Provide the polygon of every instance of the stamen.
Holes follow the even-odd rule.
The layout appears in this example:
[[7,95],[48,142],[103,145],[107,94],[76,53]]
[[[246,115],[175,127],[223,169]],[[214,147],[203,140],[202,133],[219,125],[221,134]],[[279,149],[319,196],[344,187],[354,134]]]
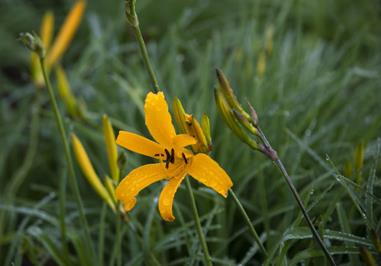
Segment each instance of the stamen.
[[182,157],[187,165],[188,161],[184,153],[182,153]]
[[175,161],[175,155],[173,147],[171,150],[171,156],[170,161],[173,165]]

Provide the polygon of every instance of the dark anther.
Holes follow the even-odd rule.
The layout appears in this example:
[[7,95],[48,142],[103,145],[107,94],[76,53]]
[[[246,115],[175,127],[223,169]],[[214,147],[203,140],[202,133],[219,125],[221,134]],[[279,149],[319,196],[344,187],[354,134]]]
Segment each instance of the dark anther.
[[171,155],[170,162],[173,164],[175,160],[175,155],[173,147],[171,150]]
[[163,161],[167,164],[166,165],[167,170],[169,166],[169,163],[172,163],[173,164],[175,160],[175,156],[174,149],[171,149],[171,153],[168,153],[170,152],[166,149],[165,148],[166,159]]
[[187,159],[184,153],[182,153],[182,157],[187,165],[188,162]]

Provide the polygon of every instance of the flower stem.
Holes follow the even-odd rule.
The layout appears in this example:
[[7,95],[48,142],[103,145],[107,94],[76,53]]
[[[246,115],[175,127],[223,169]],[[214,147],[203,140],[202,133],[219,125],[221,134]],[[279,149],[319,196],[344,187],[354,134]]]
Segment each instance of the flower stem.
[[238,207],[248,227],[250,232],[254,238],[263,254],[264,254],[267,258],[268,254],[259,237],[249,217],[240,201],[232,189],[229,189],[229,191]]
[[202,229],[198,212],[195,200],[189,178],[185,178],[186,180],[186,185],[191,203],[193,215],[197,231],[198,236],[203,250],[204,256],[205,265],[211,266],[212,264],[211,259],[206,241]]
[[275,150],[271,146],[265,135],[259,126],[257,128],[259,137],[264,144],[264,148],[263,152],[272,160],[275,165],[280,171],[292,193],[309,227],[313,235],[326,256],[331,265],[336,265],[335,261],[329,252],[328,249],[322,239],[312,222],[311,218],[310,218],[304,205],[289,175],[282,162],[279,158]]
[[160,91],[160,88],[157,79],[156,75],[153,69],[152,64],[149,57],[147,48],[140,28],[139,23],[138,17],[136,12],[135,1],[137,0],[126,0],[126,15],[129,23],[132,27],[136,38],[138,42],[141,54],[146,68],[150,77],[153,87],[153,91],[156,92]]
[[[49,78],[48,79],[44,58],[40,56],[40,64],[42,71],[44,79],[49,95],[54,115],[62,142],[64,147],[64,152],[69,172],[70,179],[69,180],[71,188],[73,191],[78,209],[79,209],[79,215],[83,228],[84,226],[86,240],[92,248],[92,241],[90,236],[89,227],[84,213],[84,209],[78,186],[76,179],[73,163],[69,147],[65,130],[63,122],[62,116],[58,108],[58,107],[54,92],[51,85]],[[92,254],[95,251],[92,249]]]

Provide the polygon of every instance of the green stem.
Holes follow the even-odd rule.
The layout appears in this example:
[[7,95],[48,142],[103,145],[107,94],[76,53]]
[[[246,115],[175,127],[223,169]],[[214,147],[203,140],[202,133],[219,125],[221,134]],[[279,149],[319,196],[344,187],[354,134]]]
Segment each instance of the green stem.
[[199,216],[195,200],[189,178],[185,178],[186,180],[186,185],[191,203],[193,215],[197,231],[198,236],[204,253],[204,257],[205,263],[206,265],[211,266],[212,264],[211,259],[205,237],[203,233]]
[[71,155],[63,122],[62,116],[58,108],[58,107],[54,92],[51,85],[50,81],[47,75],[45,63],[44,58],[40,56],[40,64],[42,71],[46,87],[48,90],[49,96],[51,103],[54,115],[62,142],[64,147],[64,152],[69,172],[69,180],[71,188],[74,194],[75,199],[79,210],[79,217],[85,232],[86,240],[89,244],[91,248],[92,253],[94,253],[88,225],[84,212],[84,209],[78,185],[77,183]]
[[145,42],[140,29],[139,24],[136,26],[131,27],[133,28],[133,29],[138,42],[141,54],[143,58],[143,60],[149,74],[153,87],[154,92],[156,92],[160,91],[160,87],[159,87],[157,79],[151,63],[149,58],[147,49],[145,43]]
[[264,144],[264,148],[263,152],[272,160],[275,165],[280,171],[292,193],[307,223],[311,230],[312,234],[323,251],[331,265],[336,265],[334,260],[315,227],[297,191],[281,160],[279,158],[275,150],[271,146],[265,135],[259,126],[257,128],[259,137]]
[[259,237],[250,219],[243,206],[236,195],[232,189],[229,189],[229,191],[238,207],[249,229],[249,230],[254,238],[263,254],[264,254],[267,258],[268,254]]
[[157,79],[156,75],[153,69],[152,64],[149,57],[147,48],[140,28],[139,23],[138,17],[136,12],[135,3],[136,0],[126,0],[126,15],[129,23],[132,27],[136,38],[138,42],[140,50],[145,66],[146,67],[152,83],[154,92],[156,92],[160,91],[160,88]]

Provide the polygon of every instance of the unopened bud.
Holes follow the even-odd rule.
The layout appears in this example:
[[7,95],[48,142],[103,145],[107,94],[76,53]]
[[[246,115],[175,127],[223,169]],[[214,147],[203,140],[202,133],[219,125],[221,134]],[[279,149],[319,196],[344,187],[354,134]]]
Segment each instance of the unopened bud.
[[105,186],[114,202],[118,202],[117,201],[115,194],[115,184],[113,180],[108,176],[106,174],[105,179]]
[[229,82],[221,70],[217,69],[216,70],[219,86],[219,88],[223,94],[228,104],[230,105],[231,109],[235,109],[236,110],[243,115],[246,119],[250,119],[250,115],[246,113],[238,101],[231,86]]
[[173,101],[173,112],[175,120],[175,121],[181,133],[185,134],[186,132],[187,134],[187,128],[186,117],[187,115],[184,109],[180,100],[176,97],[175,97]]
[[81,142],[76,135],[72,134],[71,139],[72,137],[72,143],[75,156],[78,163],[82,172],[85,176],[89,183],[102,199],[115,211],[115,205],[110,195],[105,187],[102,183],[99,177],[96,173],[86,151],[83,146]]
[[191,117],[191,123],[187,125],[189,125],[191,133],[193,133],[192,135],[196,138],[197,142],[195,145],[195,151],[198,152],[206,153],[210,151],[210,148],[208,144],[207,140],[203,131],[201,127],[199,122],[192,116]]
[[103,115],[102,119],[103,129],[104,138],[106,146],[107,155],[112,179],[116,182],[119,182],[120,172],[118,165],[118,158],[117,145],[116,145],[114,132],[110,121],[107,115]]
[[249,108],[250,115],[252,124],[256,127],[258,126],[259,121],[257,113],[254,108],[250,103],[251,102],[247,101]]
[[256,149],[258,149],[258,144],[251,138],[248,135],[241,127],[233,110],[229,105],[223,94],[220,89],[215,89],[215,100],[218,108],[222,117],[225,122],[229,127],[244,143],[248,144],[251,148]]
[[270,55],[272,54],[273,48],[273,39],[274,29],[273,25],[269,25],[266,29],[265,34],[265,49],[267,54]]
[[65,72],[61,66],[56,67],[56,72],[57,86],[60,96],[62,99],[67,109],[67,110],[72,117],[77,117],[79,116],[79,112],[76,99],[72,92],[71,87],[69,83],[66,75]]
[[43,44],[41,40],[36,33],[33,33],[33,34],[26,32],[28,33],[20,33],[18,39],[23,45],[33,52],[37,53],[40,58],[44,58],[45,56],[45,49]]
[[210,147],[212,145],[211,130],[209,117],[204,113],[201,118],[201,127],[205,135],[207,142],[207,143]]

